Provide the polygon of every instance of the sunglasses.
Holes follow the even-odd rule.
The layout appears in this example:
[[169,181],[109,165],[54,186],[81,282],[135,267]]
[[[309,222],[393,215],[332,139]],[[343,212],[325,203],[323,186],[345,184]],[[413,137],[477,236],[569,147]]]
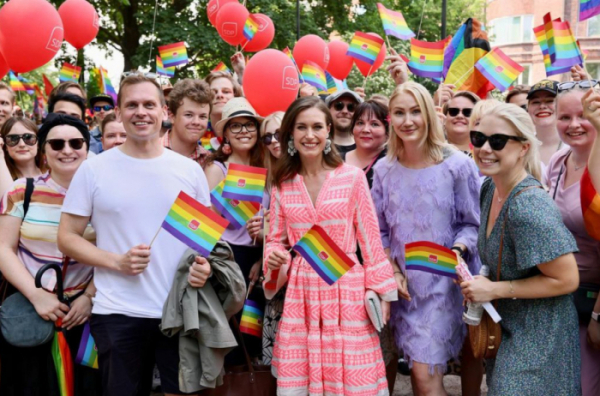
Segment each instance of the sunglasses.
[[336,111],[343,111],[344,107],[349,111],[347,112],[354,112],[356,105],[353,103],[349,103],[338,101],[339,102],[335,102],[333,106]]
[[75,138],[67,140],[63,139],[50,139],[46,141],[54,151],[61,151],[65,148],[65,144],[68,142],[69,146],[74,150],[80,150],[83,146],[86,140],[82,138]]
[[280,136],[279,137],[280,132],[278,128],[275,132],[276,133],[266,133],[261,139],[264,145],[268,146],[274,141],[275,141],[279,142]]
[[575,81],[565,82],[558,84],[558,90],[559,92],[566,91],[570,90],[578,86],[583,89],[589,89],[594,87],[599,84],[599,81],[595,80],[583,80],[581,81]]
[[158,74],[151,72],[146,72],[146,73],[139,71],[134,71],[136,70],[122,73],[122,77],[137,76],[143,76],[151,79],[155,79],[158,78]]
[[481,132],[477,131],[470,131],[470,138],[471,142],[474,147],[479,148],[483,147],[486,142],[489,142],[490,147],[495,151],[499,151],[503,149],[507,144],[508,140],[512,140],[516,141],[521,142],[527,141],[527,139],[521,137],[513,136],[502,134],[494,134],[490,136],[485,135]]
[[17,146],[21,138],[25,144],[29,146],[34,146],[37,142],[37,135],[30,133],[26,133],[21,135],[16,134],[10,135],[6,135],[4,138],[8,147],[13,147]]
[[100,112],[101,110],[105,110],[103,111],[107,112],[114,109],[114,107],[110,105],[105,105],[101,106],[95,106],[94,105],[93,110],[96,114],[96,112]]
[[462,112],[463,115],[467,118],[468,118],[471,116],[472,112],[472,108],[462,108],[464,109],[456,108],[448,108],[448,114],[453,117],[459,116],[457,115]]

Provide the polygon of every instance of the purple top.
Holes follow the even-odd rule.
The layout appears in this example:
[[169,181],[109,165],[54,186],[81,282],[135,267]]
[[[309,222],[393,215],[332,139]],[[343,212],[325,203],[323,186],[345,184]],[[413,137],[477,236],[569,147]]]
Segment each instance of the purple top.
[[[580,197],[580,182],[578,181],[565,189],[565,179],[566,161],[570,153],[570,148],[566,147],[554,154],[550,160],[546,173],[546,179],[548,183],[550,196],[554,198],[555,202],[559,209],[565,225],[573,235],[576,241],[579,251],[580,252],[574,253],[579,269],[581,283],[589,283],[600,284],[600,242],[595,240],[589,236],[585,228]],[[561,167],[563,170],[558,185],[557,191],[557,181],[561,172]]]
[[[374,176],[372,194],[378,216],[382,240],[384,248],[390,248],[392,257],[404,271],[404,252],[406,243],[425,240],[449,247],[456,243],[463,243],[469,250],[468,264],[473,273],[479,273],[480,263],[477,250],[477,236],[479,224],[479,202],[480,180],[476,166],[470,158],[459,151],[448,148],[444,150],[444,162],[422,169],[412,169],[404,167],[396,160],[382,159],[374,167]],[[397,345],[403,350],[410,360],[429,364],[431,373],[435,369],[443,372],[449,359],[457,356],[461,349],[466,330],[462,320],[463,300],[460,289],[450,278],[425,272],[406,270],[409,292],[413,301],[402,300],[392,304],[391,322]]]

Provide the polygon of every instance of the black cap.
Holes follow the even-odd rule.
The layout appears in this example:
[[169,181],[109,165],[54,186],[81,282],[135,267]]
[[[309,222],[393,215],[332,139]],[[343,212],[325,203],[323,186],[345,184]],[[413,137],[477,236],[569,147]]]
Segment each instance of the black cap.
[[110,105],[114,107],[114,102],[113,97],[107,94],[100,94],[93,97],[89,100],[90,105],[90,109],[94,110],[93,109],[94,106],[96,102],[103,101],[108,102]]
[[530,100],[533,95],[538,92],[545,91],[550,93],[554,96],[558,96],[558,87],[559,83],[557,81],[546,79],[544,79],[535,84],[530,90],[527,96],[527,100]]
[[48,135],[51,129],[57,126],[64,125],[69,125],[78,129],[86,143],[87,152],[89,151],[90,145],[90,133],[86,124],[81,120],[68,115],[57,113],[50,113],[46,118],[44,122],[39,129],[37,135],[40,149],[43,148]]

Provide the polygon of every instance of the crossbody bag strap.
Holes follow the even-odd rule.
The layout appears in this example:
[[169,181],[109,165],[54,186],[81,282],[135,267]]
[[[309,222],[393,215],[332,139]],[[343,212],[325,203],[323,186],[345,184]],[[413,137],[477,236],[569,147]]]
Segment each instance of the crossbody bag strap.
[[240,343],[241,346],[244,352],[245,357],[249,372],[254,373],[254,370],[255,371],[253,366],[252,361],[245,345],[245,343],[243,338],[243,334],[240,330],[240,326],[235,315],[231,318],[231,319],[233,326],[236,330],[239,337]]

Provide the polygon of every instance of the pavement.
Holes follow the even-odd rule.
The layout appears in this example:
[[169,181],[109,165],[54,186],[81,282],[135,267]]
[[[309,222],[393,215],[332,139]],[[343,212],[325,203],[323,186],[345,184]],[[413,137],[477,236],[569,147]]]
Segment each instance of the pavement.
[[[409,376],[398,374],[396,378],[396,382],[394,390],[393,396],[413,396],[413,394]],[[459,376],[453,375],[448,375],[444,377],[444,386],[448,395],[449,396],[461,396],[461,381]],[[485,376],[481,389],[482,389],[481,396],[487,396],[487,387],[485,384]]]

